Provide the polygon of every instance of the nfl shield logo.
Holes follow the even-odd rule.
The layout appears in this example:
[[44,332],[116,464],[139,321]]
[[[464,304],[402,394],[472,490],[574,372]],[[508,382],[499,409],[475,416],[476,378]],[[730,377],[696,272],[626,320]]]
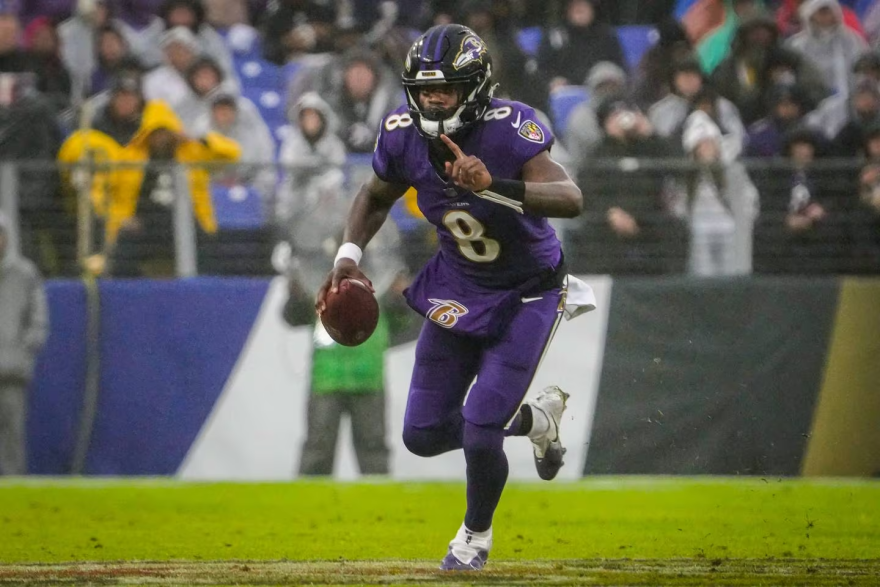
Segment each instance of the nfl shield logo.
[[518,131],[519,135],[527,140],[537,143],[544,143],[544,134],[540,126],[533,121],[527,119],[520,127]]

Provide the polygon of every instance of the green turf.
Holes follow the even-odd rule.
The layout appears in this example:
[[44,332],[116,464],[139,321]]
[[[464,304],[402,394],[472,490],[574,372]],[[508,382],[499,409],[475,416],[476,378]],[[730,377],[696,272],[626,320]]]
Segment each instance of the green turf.
[[[461,520],[464,508],[463,484],[298,482],[283,484],[201,484],[166,481],[85,481],[77,482],[0,482],[0,563],[124,560],[337,560],[376,559],[439,560]],[[510,484],[496,515],[493,560],[634,558],[638,559],[765,559],[769,557],[815,559],[868,559],[880,556],[880,482],[812,482],[804,480],[600,478],[573,483]]]

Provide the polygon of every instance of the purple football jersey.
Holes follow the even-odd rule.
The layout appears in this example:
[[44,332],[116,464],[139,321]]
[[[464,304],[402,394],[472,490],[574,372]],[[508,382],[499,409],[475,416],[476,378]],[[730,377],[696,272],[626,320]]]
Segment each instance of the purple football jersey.
[[[457,188],[445,177],[439,176],[429,160],[427,139],[419,134],[405,106],[387,115],[383,121],[373,158],[373,170],[384,181],[411,186],[416,189],[418,206],[429,222],[436,226],[440,245],[438,256],[434,261],[442,266],[441,273],[487,289],[504,289],[517,286],[542,272],[555,268],[560,263],[561,245],[547,219],[524,213],[478,197],[472,192]],[[493,99],[482,119],[460,136],[451,137],[466,155],[475,155],[483,161],[494,179],[521,179],[523,164],[541,152],[550,148],[554,140],[552,134],[537,118],[532,108],[519,102]]]

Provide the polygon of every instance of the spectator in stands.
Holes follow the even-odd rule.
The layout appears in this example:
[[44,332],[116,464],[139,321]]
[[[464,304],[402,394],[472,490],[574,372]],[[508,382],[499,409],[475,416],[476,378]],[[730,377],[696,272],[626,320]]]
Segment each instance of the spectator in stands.
[[[176,161],[188,163],[237,161],[241,154],[238,143],[211,131],[202,137],[192,138],[183,133],[183,126],[172,110],[163,102],[144,100],[137,78],[123,78],[117,81],[106,108],[96,120],[93,129],[77,131],[66,140],[58,155],[60,162],[73,163],[94,157],[101,161],[125,163],[142,163],[146,161],[165,163]],[[142,263],[151,259],[170,265],[174,257],[171,207],[176,196],[172,172],[166,167],[150,167],[146,169],[126,167],[95,172],[91,185],[91,197],[97,215],[105,220],[106,242],[112,253],[111,274],[119,276],[135,276],[144,274]],[[202,236],[214,234],[217,228],[208,188],[209,176],[205,168],[191,167],[188,173],[189,194]],[[100,271],[102,262],[99,258],[94,266]]]
[[26,259],[12,254],[9,244],[11,226],[6,216],[0,211],[0,475],[23,475],[27,473],[25,428],[28,400],[27,387],[33,375],[35,363],[48,334],[48,314],[46,298],[40,273],[34,265]]
[[691,57],[695,57],[692,44],[681,24],[672,17],[660,23],[658,30],[659,39],[656,44],[644,54],[636,70],[633,86],[633,99],[641,109],[645,110],[671,92],[670,82],[674,65]]
[[242,155],[241,162],[234,170],[224,174],[224,180],[255,187],[266,207],[273,198],[276,181],[275,168],[271,165],[275,158],[275,143],[268,127],[262,118],[256,106],[247,98],[220,91],[210,99],[210,111],[203,114],[196,120],[193,130],[193,136],[205,136],[211,132],[218,133],[233,140],[240,145]]
[[585,273],[636,274],[680,273],[684,271],[687,245],[686,228],[676,216],[664,195],[666,173],[656,166],[622,164],[624,160],[644,160],[661,159],[680,152],[674,145],[656,134],[649,120],[632,104],[618,98],[609,98],[598,107],[597,116],[605,135],[593,156],[581,170],[578,183],[585,194],[585,208],[579,229],[568,232],[567,249],[572,252],[572,271]]
[[789,39],[787,45],[807,59],[811,60],[819,70],[826,86],[833,94],[848,95],[852,83],[852,68],[859,56],[867,50],[867,45],[863,38],[843,24],[841,8],[837,0],[806,0],[799,9],[804,26],[803,30]]
[[33,70],[32,60],[28,54],[19,47],[19,39],[21,31],[20,22],[15,12],[0,5],[0,72],[21,73]]
[[857,81],[863,78],[872,79],[880,83],[880,53],[876,50],[869,50],[859,56],[853,66],[854,79]]
[[834,156],[849,157],[861,154],[865,140],[865,133],[880,121],[880,87],[871,80],[866,79],[858,83],[852,93],[850,101],[851,109],[849,119],[833,140],[832,147]]
[[565,0],[564,5],[564,21],[562,25],[545,31],[538,52],[539,73],[548,77],[550,91],[565,85],[576,84],[585,79],[593,65],[602,61],[610,61],[625,69],[626,61],[615,30],[596,16],[600,0]]
[[197,40],[191,31],[185,27],[177,27],[166,32],[162,37],[161,45],[165,58],[165,64],[157,68],[146,75],[143,82],[144,94],[147,100],[162,100],[167,102],[176,112],[189,97],[191,91],[187,82],[186,75],[201,53]]
[[[670,84],[673,91],[652,106],[647,114],[658,135],[665,137],[676,136],[676,143],[680,138],[683,123],[694,107],[694,99],[702,94],[706,84],[700,64],[696,59],[687,59],[674,65]],[[729,100],[715,95],[712,115],[724,135],[725,152],[735,158],[742,150],[746,134],[736,108]]]
[[[783,37],[788,38],[802,31],[803,27],[803,20],[800,14],[800,9],[806,2],[806,0],[780,0],[776,13],[776,20],[778,28]],[[844,24],[851,30],[859,35],[860,37],[865,38],[865,32],[858,16],[852,9],[844,5],[840,5]]]
[[[52,161],[62,140],[52,104],[44,97],[33,90],[33,75],[2,73],[0,77],[0,161]],[[18,191],[20,239],[25,256],[34,260],[45,274],[58,272],[57,260],[51,253],[59,237],[56,230],[62,227],[64,215],[56,198],[58,183],[57,174],[51,169],[31,167],[22,167],[18,172]]]
[[[772,75],[780,76],[782,72],[778,71],[781,65],[778,53],[784,51],[779,42],[775,21],[764,13],[759,13],[741,22],[733,42],[730,54],[720,63],[711,76],[712,83],[719,93],[736,105],[744,124],[748,125],[767,115],[767,93],[773,84]],[[791,84],[801,81],[811,87],[817,87],[815,99],[816,103],[827,95],[821,76],[808,60],[802,59],[797,53],[789,53],[794,59]]]
[[[101,89],[92,89],[93,78],[99,66],[98,55],[101,45],[105,43],[104,52],[105,56],[112,56],[115,52],[110,40],[105,40],[103,30],[113,26],[110,16],[110,9],[106,0],[97,0],[93,3],[87,2],[78,2],[74,14],[58,26],[61,58],[72,79],[72,101],[78,103],[93,94],[106,88],[106,83],[100,75],[98,81]],[[126,53],[131,49],[127,39],[123,43]],[[125,39],[121,29],[117,27],[118,35]]]
[[721,131],[708,114],[697,109],[686,120],[683,135],[683,150],[693,161],[695,166],[688,171],[686,181],[686,216],[689,220],[691,239],[688,265],[691,274],[701,276],[718,276],[750,273],[751,269],[751,249],[752,227],[757,211],[757,193],[749,178],[744,166],[740,163],[723,159]]
[[292,129],[281,145],[278,160],[283,167],[285,174],[279,189],[276,216],[284,240],[295,243],[304,235],[290,233],[290,227],[298,210],[302,210],[304,205],[319,194],[324,194],[323,201],[330,201],[326,194],[335,194],[336,202],[342,204],[344,176],[342,169],[346,159],[345,145],[336,133],[337,119],[329,104],[316,93],[306,93],[290,112]]
[[627,86],[627,77],[625,71],[612,62],[601,62],[592,67],[586,80],[589,96],[588,100],[573,108],[569,118],[564,142],[569,151],[572,163],[572,176],[577,177],[578,172],[604,137],[604,132],[599,124],[596,112],[597,107],[606,99],[624,94]]
[[474,30],[492,50],[493,68],[492,77],[500,85],[496,95],[527,103],[542,109],[546,107],[547,95],[538,80],[537,61],[526,56],[516,41],[516,33],[509,19],[496,18],[495,5],[506,6],[505,2],[494,2],[490,0],[467,0],[461,6],[462,18],[455,20]]
[[140,91],[139,77],[122,77],[114,79],[108,96],[108,100],[92,121],[91,128],[111,138],[119,145],[124,147],[133,140],[141,127],[144,105],[144,99]]
[[227,79],[237,80],[236,73],[233,66],[232,55],[223,38],[212,26],[205,21],[205,10],[200,0],[166,0],[162,6],[159,13],[165,25],[165,30],[169,30],[179,27],[187,27],[197,39],[201,53],[212,57],[224,72]]
[[746,157],[779,157],[782,153],[785,135],[791,130],[801,125],[804,115],[812,109],[805,94],[799,86],[779,85],[771,89],[768,101],[769,115],[751,125],[748,130],[748,140],[746,150]]
[[127,42],[119,30],[112,25],[108,25],[97,31],[97,50],[95,66],[90,79],[83,83],[90,96],[108,89],[113,79],[120,75],[125,70],[132,69],[141,70],[141,65],[131,53]]
[[107,8],[112,8],[115,18],[112,23],[123,33],[136,57],[149,69],[163,65],[162,37],[165,32],[178,26],[188,28],[196,38],[200,53],[209,54],[217,60],[228,76],[234,77],[235,73],[230,52],[222,38],[204,19],[204,8],[199,0],[119,0],[107,4]]
[[765,97],[772,87],[779,85],[797,85],[801,87],[807,99],[811,105],[816,105],[830,95],[829,89],[824,85],[821,74],[811,61],[805,58],[798,53],[782,46],[778,46],[769,54],[767,62],[764,85]]
[[162,0],[115,0],[111,2],[107,0],[103,0],[112,12],[113,24],[119,28],[128,41],[132,51],[141,63],[149,69],[162,65],[163,61],[163,56],[160,44],[162,36],[166,29],[165,23],[157,14]]
[[854,207],[852,221],[856,243],[853,272],[875,274],[880,273],[880,125],[876,125],[866,132],[864,147],[865,164],[859,175],[859,201]]
[[164,22],[149,10],[151,3],[144,0],[78,0],[74,15],[59,25],[62,58],[74,81],[74,99],[82,99],[100,90],[89,91],[92,76],[98,66],[97,59],[98,49],[95,44],[99,40],[96,32],[111,26],[125,39],[126,49],[146,70],[162,65],[163,56],[160,43],[165,27]]
[[278,64],[284,64],[293,57],[308,53],[320,53],[329,52],[333,46],[333,35],[335,30],[336,12],[332,6],[313,0],[278,0],[267,12],[264,18],[264,55],[266,59]]
[[774,167],[757,171],[754,175],[762,199],[762,207],[755,230],[754,263],[755,271],[763,273],[822,274],[846,272],[850,263],[852,244],[844,207],[848,197],[852,197],[850,181],[841,181],[839,170],[824,171],[814,165],[817,153],[821,146],[821,136],[812,129],[802,127],[789,132],[785,142],[784,155],[790,158],[791,167],[787,174]]
[[37,88],[50,102],[55,110],[60,112],[70,104],[71,98],[71,79],[60,56],[60,41],[54,24],[48,17],[40,17],[31,21],[25,29],[23,42],[32,62],[32,70],[37,74]]
[[210,112],[212,99],[218,94],[237,94],[237,86],[229,80],[224,79],[224,73],[217,62],[207,56],[203,56],[196,59],[186,72],[186,80],[189,90],[185,97],[174,105],[175,112],[189,132],[192,129],[197,120]]
[[250,22],[248,6],[246,0],[203,0],[205,15],[205,21],[218,30],[224,30],[228,29],[234,25],[248,25]]
[[328,101],[340,122],[335,131],[344,142],[348,151],[355,153],[369,153],[373,151],[382,120],[385,115],[402,103],[403,97],[398,81],[393,79],[393,75],[370,51],[356,50],[346,55],[332,67],[327,69],[325,81],[329,84],[320,94],[328,97]]
[[[853,116],[853,98],[849,95],[833,95],[823,100],[814,111],[810,112],[807,117],[807,124],[821,131],[824,137],[829,141],[833,140]],[[857,88],[867,81],[872,82],[880,87],[880,54],[872,51],[861,55],[853,67],[853,87]]]

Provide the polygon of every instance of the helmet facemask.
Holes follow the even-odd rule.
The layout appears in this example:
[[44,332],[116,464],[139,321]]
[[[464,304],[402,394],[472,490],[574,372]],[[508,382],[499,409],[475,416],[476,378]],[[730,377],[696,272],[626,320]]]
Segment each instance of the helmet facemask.
[[488,106],[495,88],[490,83],[491,65],[487,69],[487,75],[471,82],[450,82],[463,88],[457,92],[459,96],[459,104],[455,109],[443,111],[427,110],[423,108],[419,99],[420,90],[428,84],[405,84],[405,91],[410,114],[418,130],[425,136],[438,139],[441,134],[451,135],[471,125],[481,118]]

